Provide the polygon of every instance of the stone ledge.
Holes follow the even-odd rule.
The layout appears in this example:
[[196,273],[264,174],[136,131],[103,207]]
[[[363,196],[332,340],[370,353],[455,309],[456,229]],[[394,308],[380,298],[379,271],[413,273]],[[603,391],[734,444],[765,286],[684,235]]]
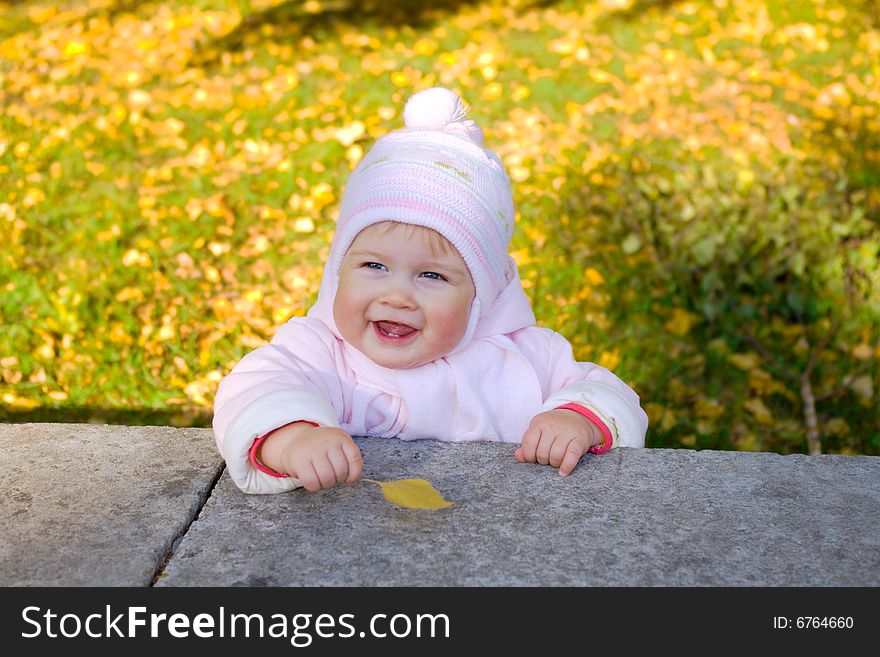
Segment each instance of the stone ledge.
[[401,509],[386,502],[377,486],[365,482],[311,494],[301,490],[274,496],[242,495],[225,473],[214,483],[222,467],[209,429],[33,424],[0,426],[3,549],[0,553],[0,572],[6,585],[148,585],[171,545],[183,534],[157,580],[157,586],[503,586],[880,586],[880,456],[781,456],[776,454],[657,449],[619,449],[600,456],[588,455],[570,477],[561,479],[551,467],[515,463],[512,444],[358,439],[366,463],[365,476],[380,480],[423,478],[431,482],[455,506],[435,511]]
[[0,547],[0,575],[5,586],[149,586],[172,545],[197,514],[223,467],[209,430],[81,424],[0,424]]

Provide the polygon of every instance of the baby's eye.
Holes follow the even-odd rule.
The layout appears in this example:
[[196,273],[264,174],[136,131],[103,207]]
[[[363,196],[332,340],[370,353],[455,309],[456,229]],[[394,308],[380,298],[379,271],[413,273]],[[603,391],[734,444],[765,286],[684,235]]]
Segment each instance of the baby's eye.
[[420,275],[432,280],[437,280],[446,281],[447,279],[442,275],[438,273],[434,272],[424,272]]
[[384,270],[385,266],[380,263],[374,262],[366,262],[361,266],[368,268],[376,270]]

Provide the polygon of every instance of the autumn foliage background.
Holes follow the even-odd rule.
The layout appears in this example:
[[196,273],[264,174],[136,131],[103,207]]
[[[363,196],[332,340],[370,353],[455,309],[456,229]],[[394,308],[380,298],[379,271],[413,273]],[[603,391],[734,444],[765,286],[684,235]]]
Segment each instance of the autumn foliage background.
[[568,336],[578,358],[611,367],[639,392],[651,420],[648,446],[880,454],[880,273],[880,9],[874,0],[537,1],[429,2],[231,0],[0,2],[0,420],[9,421],[94,421],[208,426],[216,384],[244,353],[266,342],[288,317],[304,314],[315,297],[345,178],[375,138],[402,125],[402,103],[417,90],[442,83],[462,94],[513,178],[518,214],[513,250],[540,323]]

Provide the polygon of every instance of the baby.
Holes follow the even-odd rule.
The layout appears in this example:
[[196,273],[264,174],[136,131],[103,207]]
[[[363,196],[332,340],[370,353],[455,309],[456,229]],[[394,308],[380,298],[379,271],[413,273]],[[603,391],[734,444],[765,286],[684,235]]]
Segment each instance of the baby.
[[635,392],[604,367],[575,361],[568,340],[550,329],[538,327],[508,249],[513,230],[514,212],[509,179],[498,156],[482,147],[483,131],[467,117],[461,100],[448,89],[432,88],[412,96],[404,108],[405,128],[380,137],[349,178],[341,204],[336,230],[316,303],[305,317],[294,317],[280,328],[270,343],[247,354],[221,382],[215,399],[214,434],[234,482],[246,493],[277,493],[304,486],[309,492],[359,480],[363,466],[361,452],[350,436],[521,443],[513,454],[517,461],[548,464],[568,476],[586,452],[602,453],[616,446],[643,447],[648,422]]

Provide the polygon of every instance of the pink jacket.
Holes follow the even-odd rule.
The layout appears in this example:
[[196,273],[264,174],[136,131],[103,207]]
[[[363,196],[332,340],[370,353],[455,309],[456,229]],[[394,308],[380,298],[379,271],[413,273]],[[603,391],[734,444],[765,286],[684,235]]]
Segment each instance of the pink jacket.
[[519,444],[534,414],[573,402],[591,412],[610,429],[614,446],[643,447],[648,421],[635,392],[610,371],[595,364],[575,362],[569,342],[553,330],[536,327],[531,308],[516,275],[486,313],[475,298],[468,330],[460,345],[445,357],[414,369],[393,370],[378,366],[340,337],[332,317],[332,301],[338,277],[327,267],[318,299],[308,316],[293,318],[280,328],[270,343],[247,354],[221,382],[214,401],[214,435],[234,482],[246,493],[278,493],[301,486],[295,478],[277,478],[254,467],[248,453],[255,440],[276,428],[300,420],[343,429],[353,436],[395,437],[403,440],[434,439],[445,441],[499,441]]

